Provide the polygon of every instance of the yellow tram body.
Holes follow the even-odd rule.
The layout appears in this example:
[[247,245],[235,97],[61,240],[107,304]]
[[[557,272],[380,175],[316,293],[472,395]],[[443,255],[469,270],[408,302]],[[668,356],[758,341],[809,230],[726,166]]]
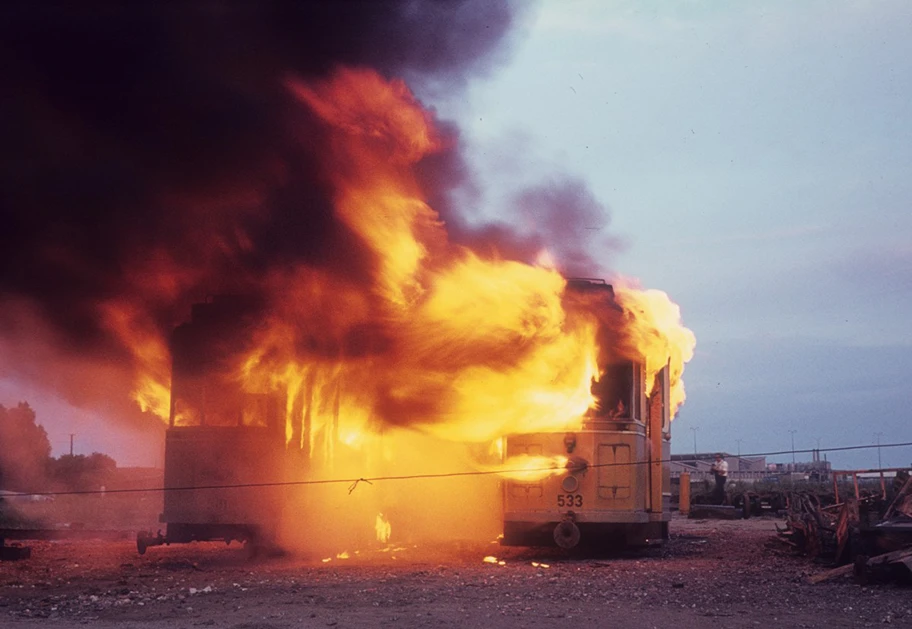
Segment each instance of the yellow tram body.
[[[600,382],[593,384],[593,392],[599,400],[599,410],[591,409],[578,430],[570,432],[543,432],[513,435],[506,438],[505,460],[524,455],[551,459],[566,457],[567,465],[559,471],[535,480],[506,480],[503,487],[503,545],[556,545],[569,549],[579,544],[601,546],[637,546],[661,543],[668,535],[670,488],[670,386],[668,365],[653,371],[656,379],[647,386],[645,364],[631,361],[617,361],[601,367]],[[615,299],[610,285],[590,280],[570,281],[570,288],[603,294],[606,301]]]

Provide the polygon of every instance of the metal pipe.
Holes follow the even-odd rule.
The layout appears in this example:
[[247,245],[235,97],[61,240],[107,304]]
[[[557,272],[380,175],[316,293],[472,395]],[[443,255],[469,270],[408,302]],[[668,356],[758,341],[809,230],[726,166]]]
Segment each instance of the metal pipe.
[[882,468],[881,453],[881,446],[880,437],[884,434],[881,432],[876,432],[875,435],[877,442],[878,464],[878,469]]
[[690,510],[691,495],[690,474],[687,472],[682,472],[680,478],[679,501],[679,510],[681,513],[688,514]]

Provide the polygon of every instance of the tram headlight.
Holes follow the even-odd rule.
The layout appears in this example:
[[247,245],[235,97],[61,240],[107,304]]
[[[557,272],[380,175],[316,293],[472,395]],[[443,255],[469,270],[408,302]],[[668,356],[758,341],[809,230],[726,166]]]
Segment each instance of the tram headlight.
[[579,487],[579,481],[574,475],[569,475],[563,479],[561,483],[561,487],[563,491],[568,493],[572,493],[577,491]]

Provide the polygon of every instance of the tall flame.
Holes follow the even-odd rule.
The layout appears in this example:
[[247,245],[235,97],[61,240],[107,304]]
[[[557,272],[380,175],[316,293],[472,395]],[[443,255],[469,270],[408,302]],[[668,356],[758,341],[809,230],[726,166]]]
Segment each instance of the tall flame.
[[425,203],[413,172],[414,163],[440,147],[431,119],[401,82],[387,82],[368,70],[342,70],[331,80],[311,87],[291,80],[288,88],[332,129],[334,141],[326,158],[326,177],[334,185],[337,215],[361,237],[364,245],[378,260],[369,294],[323,273],[302,269],[276,280],[270,294],[283,296],[272,319],[245,364],[245,377],[289,389],[288,437],[326,438],[333,430],[357,434],[384,424],[405,424],[452,440],[480,442],[513,432],[563,428],[576,423],[593,401],[589,387],[596,374],[595,318],[584,313],[568,313],[561,304],[566,281],[554,270],[497,258],[484,258],[467,248],[451,244],[438,214]]
[[622,280],[615,285],[618,299],[628,316],[628,323],[625,328],[629,341],[634,347],[632,354],[645,357],[648,387],[655,383],[655,375],[663,366],[669,365],[670,401],[671,416],[674,417],[686,398],[682,376],[685,364],[692,359],[696,343],[695,334],[682,324],[680,308],[663,291],[638,289],[630,280]]
[[375,522],[375,529],[377,540],[382,543],[387,543],[391,536],[392,529],[391,524],[388,519],[386,519],[382,513],[378,513]]
[[[604,328],[614,326],[611,352],[646,362],[650,384],[656,371],[670,363],[674,410],[684,401],[682,370],[694,351],[694,335],[680,324],[680,310],[661,291],[643,291],[624,281],[615,288],[623,316],[599,311],[592,300],[568,299],[567,282],[555,269],[551,255],[542,251],[537,264],[528,264],[450,242],[442,219],[428,204],[414,169],[419,160],[445,147],[432,118],[401,81],[387,81],[368,69],[340,69],[330,79],[310,84],[288,78],[287,89],[326,129],[328,140],[320,174],[331,190],[335,215],[350,229],[371,261],[367,278],[351,278],[325,267],[301,264],[271,271],[265,282],[269,313],[238,360],[233,376],[248,393],[285,392],[286,441],[313,456],[330,460],[338,444],[365,448],[391,426],[411,427],[450,441],[482,443],[513,433],[576,428],[594,401],[591,384],[599,378],[599,356],[606,350]],[[120,336],[130,338],[143,376],[136,398],[142,406],[166,418],[166,345],[135,312],[110,308],[110,323]]]

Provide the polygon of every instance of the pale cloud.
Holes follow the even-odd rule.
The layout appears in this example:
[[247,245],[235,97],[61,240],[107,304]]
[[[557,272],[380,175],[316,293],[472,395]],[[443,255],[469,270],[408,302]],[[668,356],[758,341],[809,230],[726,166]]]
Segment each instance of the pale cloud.
[[[641,41],[659,41],[670,31],[685,31],[694,27],[697,22],[694,18],[686,15],[686,9],[682,12],[680,3],[645,3],[629,1],[572,0],[565,2],[543,2],[533,29],[549,34],[572,36],[576,34],[599,35],[618,35]],[[701,3],[685,3],[696,5]]]
[[831,226],[819,224],[800,224],[790,226],[786,225],[765,230],[746,232],[738,232],[726,234],[719,234],[703,238],[688,240],[680,240],[678,244],[682,246],[711,245],[738,243],[755,243],[773,241],[781,241],[793,239],[800,239],[823,234],[831,230]]
[[748,2],[728,3],[709,0],[567,0],[542,2],[534,20],[533,31],[556,36],[593,35],[619,36],[643,42],[662,43],[669,37],[696,31],[715,31],[721,36],[730,36],[741,44],[758,48],[784,51],[800,49],[804,40],[825,35],[829,37],[857,37],[860,30],[875,40],[881,28],[907,25],[910,14],[910,4],[902,0],[886,0],[875,3],[863,0],[835,2],[825,0]]

